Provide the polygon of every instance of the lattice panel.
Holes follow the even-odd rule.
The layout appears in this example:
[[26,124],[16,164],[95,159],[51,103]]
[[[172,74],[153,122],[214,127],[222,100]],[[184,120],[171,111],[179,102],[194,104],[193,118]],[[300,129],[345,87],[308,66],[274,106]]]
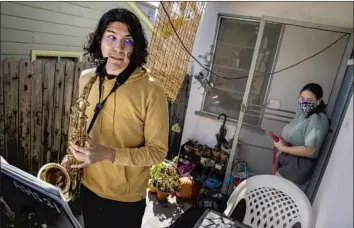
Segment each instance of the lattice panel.
[[[162,2],[164,9],[160,3],[158,13],[149,47],[149,54],[147,67],[151,70],[151,75],[165,90],[167,96],[170,101],[175,102],[178,97],[179,92],[181,88],[187,72],[190,56],[183,47],[173,29],[174,27],[188,51],[191,52],[201,17],[205,7],[205,2]],[[168,14],[165,13],[164,8],[165,8]],[[172,21],[173,26],[170,25]]]
[[290,225],[300,220],[300,214],[298,206],[295,204],[294,200],[290,198],[287,194],[277,189],[269,187],[260,187],[255,189],[254,189],[247,193],[245,198],[247,207],[247,212],[250,216],[250,221],[248,221],[249,225],[254,228],[287,228],[291,227]]

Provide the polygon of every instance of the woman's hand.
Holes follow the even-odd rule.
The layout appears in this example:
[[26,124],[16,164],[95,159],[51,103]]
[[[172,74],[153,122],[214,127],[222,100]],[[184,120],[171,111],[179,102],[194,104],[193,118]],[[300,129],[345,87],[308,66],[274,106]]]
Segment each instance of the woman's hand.
[[275,148],[276,148],[281,152],[283,152],[283,148],[287,146],[286,145],[285,142],[281,139],[280,138],[278,142],[273,141],[273,144]]
[[95,142],[90,139],[88,139],[85,143],[85,147],[81,147],[72,143],[71,142],[69,147],[71,151],[77,160],[81,161],[83,163],[76,165],[72,165],[71,168],[83,168],[91,164],[102,161],[107,160],[109,160],[113,162],[115,157],[115,150],[111,148],[109,148],[103,145],[95,143]]

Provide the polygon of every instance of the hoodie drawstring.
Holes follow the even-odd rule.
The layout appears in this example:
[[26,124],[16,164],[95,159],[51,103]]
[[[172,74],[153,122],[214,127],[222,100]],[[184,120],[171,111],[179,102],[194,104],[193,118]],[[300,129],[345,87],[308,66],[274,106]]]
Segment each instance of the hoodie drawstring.
[[114,108],[113,113],[113,129],[115,129],[115,121],[116,107],[117,106],[116,101],[116,94],[114,94],[114,106],[113,110]]

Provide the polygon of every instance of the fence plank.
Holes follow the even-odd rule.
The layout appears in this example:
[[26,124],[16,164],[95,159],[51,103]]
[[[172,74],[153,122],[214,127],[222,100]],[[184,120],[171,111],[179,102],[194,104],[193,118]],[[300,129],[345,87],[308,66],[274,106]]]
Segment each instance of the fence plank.
[[33,67],[32,85],[31,102],[31,117],[32,115],[31,122],[31,150],[30,165],[32,172],[35,176],[39,170],[41,161],[41,157],[43,156],[42,145],[41,147],[42,137],[42,116],[43,106],[42,102],[43,80],[43,63],[40,61],[36,61],[32,63]]
[[41,159],[42,165],[51,162],[51,152],[53,144],[53,136],[52,131],[53,127],[54,105],[54,82],[55,62],[46,62],[44,65],[43,91],[43,119],[42,124],[43,122],[42,133],[42,142],[43,148],[42,150],[43,156]]
[[4,117],[5,121],[4,125],[5,129],[5,145],[8,163],[18,166],[19,150],[18,151],[19,144],[19,115],[18,104],[19,70],[19,62],[14,60],[4,60],[4,70],[3,74],[4,82],[4,102],[5,112]]
[[73,91],[72,99],[72,103],[73,105],[76,100],[79,94],[79,79],[81,75],[82,71],[83,71],[85,66],[83,62],[80,62],[76,64],[75,69],[75,75]]
[[4,61],[1,61],[0,64],[0,155],[6,159],[8,159],[7,156],[5,146],[5,140],[4,123],[4,113],[5,115],[4,106],[4,95],[3,76]]
[[65,65],[62,63],[56,63],[55,68],[54,85],[55,89],[54,94],[54,112],[53,133],[53,137],[52,158],[51,156],[52,161],[56,162],[60,162],[60,151],[61,135],[62,131],[61,126],[63,106],[63,102],[64,80],[64,69]]
[[66,153],[67,145],[68,128],[71,105],[73,90],[73,86],[75,75],[75,65],[73,62],[69,62],[65,64],[64,85],[64,98],[63,102],[64,106],[63,108],[62,131],[61,148],[60,157],[64,157]]
[[20,144],[19,155],[18,160],[19,158],[19,163],[18,167],[32,174],[31,166],[30,168],[31,148],[31,99],[32,85],[33,71],[31,62],[27,60],[21,60],[20,63],[19,89],[19,96],[20,118],[19,122],[20,126]]

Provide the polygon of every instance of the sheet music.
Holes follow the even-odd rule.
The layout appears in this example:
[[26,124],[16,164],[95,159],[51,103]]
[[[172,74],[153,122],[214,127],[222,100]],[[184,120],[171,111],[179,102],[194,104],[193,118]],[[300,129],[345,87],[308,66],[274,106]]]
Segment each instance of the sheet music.
[[79,228],[83,228],[73,215],[69,206],[65,201],[64,197],[59,188],[51,185],[20,169],[9,164],[0,156],[1,160],[0,166],[1,170],[0,183],[1,181],[0,196],[1,222],[1,227],[8,227],[55,228],[68,228],[72,227]]
[[8,163],[0,154],[0,165],[3,164],[8,164]]

